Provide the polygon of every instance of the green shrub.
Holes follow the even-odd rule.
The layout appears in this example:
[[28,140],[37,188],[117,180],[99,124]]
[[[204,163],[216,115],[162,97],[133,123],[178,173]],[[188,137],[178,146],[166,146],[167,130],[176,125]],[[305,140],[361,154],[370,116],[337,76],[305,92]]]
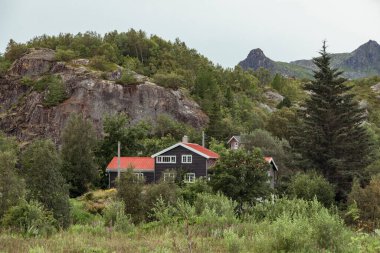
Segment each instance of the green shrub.
[[117,67],[116,64],[110,62],[103,56],[94,56],[90,61],[90,66],[97,70],[108,72],[115,70],[116,70]]
[[61,49],[57,49],[55,55],[55,60],[60,61],[69,61],[77,57],[77,55],[73,50],[67,49],[68,50]]
[[28,202],[24,201],[16,206],[10,208],[3,218],[2,221],[3,226],[15,232],[21,233],[22,235],[29,236],[45,236],[50,235],[56,231],[57,221],[53,217],[52,213],[45,210],[41,204],[37,202],[33,201]]
[[55,106],[57,105],[67,98],[67,95],[65,90],[65,86],[60,77],[58,76],[52,75],[48,75],[43,77],[36,81],[27,78],[23,78],[21,82],[25,85],[29,85],[33,87],[33,89],[37,91],[38,92],[42,92],[46,91],[46,94],[44,98],[43,104],[48,107]]
[[153,75],[153,79],[155,83],[159,84],[159,85],[164,87],[173,89],[177,89],[183,85],[184,81],[184,77],[175,73],[171,72],[172,73],[157,73]]
[[135,77],[133,72],[129,71],[123,71],[120,79],[116,80],[116,83],[119,84],[124,85],[135,84],[137,83],[137,79]]
[[125,215],[125,206],[124,202],[120,201],[111,201],[111,202],[107,204],[103,211],[103,216],[104,222],[106,226],[114,226],[119,216]]
[[64,84],[63,83],[60,78],[54,77],[53,77],[48,85],[47,93],[44,99],[44,105],[48,107],[56,106],[57,105],[66,99],[67,97]]
[[21,84],[29,87],[33,87],[35,85],[35,81],[29,77],[27,76],[23,76],[21,80],[20,79]]
[[106,226],[113,227],[116,231],[125,232],[130,232],[132,231],[134,227],[129,216],[125,214],[125,206],[124,202],[120,201],[112,201],[107,205],[103,211],[103,216],[104,222]]
[[347,246],[350,241],[351,232],[345,227],[341,218],[336,214],[331,212],[316,200],[308,201],[297,199],[290,200],[288,199],[275,199],[255,205],[250,211],[254,221],[258,225],[254,227],[256,241],[255,248],[257,252],[317,252],[321,251],[338,252],[347,252]]
[[180,194],[183,199],[188,202],[192,204],[193,204],[196,199],[198,194],[201,193],[210,193],[212,192],[212,188],[208,185],[206,180],[204,179],[196,179],[194,183],[190,184],[186,184],[185,186],[181,188]]
[[70,199],[70,215],[71,223],[74,224],[80,224],[85,225],[83,224],[88,224],[92,223],[95,219],[95,215],[92,214],[86,210],[85,211],[84,203],[81,202],[75,199]]
[[288,191],[291,196],[308,200],[312,200],[316,197],[318,201],[327,207],[331,206],[334,202],[335,193],[334,188],[323,176],[319,175],[315,172],[310,172],[308,173],[299,173],[292,177],[290,183],[288,187]]
[[6,60],[3,56],[0,55],[0,76],[3,76],[7,71],[11,65],[10,61]]
[[145,206],[144,208],[146,213],[150,216],[152,216],[151,213],[154,206],[158,199],[162,199],[163,200],[165,204],[169,205],[170,204],[174,204],[177,200],[178,191],[178,187],[176,184],[168,182],[161,181],[161,182],[154,184],[148,185],[146,188],[144,196],[144,200]]
[[348,197],[348,203],[351,205],[356,204],[359,211],[360,220],[364,221],[370,224],[367,224],[369,230],[373,230],[376,227],[380,227],[380,174],[376,175],[378,176],[373,176],[370,182],[366,187],[362,188],[356,179],[353,184],[352,189]]

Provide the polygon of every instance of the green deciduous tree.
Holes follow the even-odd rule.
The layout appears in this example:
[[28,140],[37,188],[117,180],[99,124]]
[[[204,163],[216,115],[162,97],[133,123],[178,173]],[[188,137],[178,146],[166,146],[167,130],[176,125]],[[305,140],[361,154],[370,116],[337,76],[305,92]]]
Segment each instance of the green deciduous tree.
[[8,151],[4,152],[0,152],[0,219],[8,209],[12,206],[17,205],[20,200],[23,199],[25,191],[24,187],[24,181],[16,174],[16,170],[15,166],[16,162],[16,156],[12,153]]
[[36,200],[44,205],[46,209],[52,211],[54,216],[59,222],[61,226],[66,227],[69,225],[69,203],[68,188],[64,179],[61,173],[62,163],[54,144],[49,140],[37,140],[28,146],[22,155],[21,163],[22,165],[22,170],[28,191],[28,199]]
[[334,188],[324,177],[314,172],[307,173],[300,173],[295,175],[291,178],[290,183],[288,187],[288,193],[292,196],[306,200],[312,200],[315,198],[325,206],[329,208],[334,202],[335,193]]
[[344,199],[350,189],[353,176],[361,177],[363,174],[363,168],[367,165],[370,148],[369,138],[365,128],[362,125],[365,118],[364,110],[359,108],[358,104],[354,99],[354,95],[347,92],[352,88],[344,84],[346,79],[340,77],[342,73],[336,69],[333,69],[330,65],[331,58],[326,51],[325,42],[320,53],[321,56],[313,60],[318,69],[314,74],[314,80],[307,84],[305,88],[311,92],[311,96],[305,103],[305,110],[303,114],[304,125],[298,129],[298,137],[294,139],[294,143],[298,150],[311,164],[315,168],[319,171],[332,183],[337,184],[337,199],[340,200]]
[[119,180],[117,182],[117,197],[125,203],[125,213],[131,215],[132,220],[135,222],[140,222],[144,220],[144,200],[142,192],[143,188],[143,184],[144,182],[140,180],[133,174],[132,169],[128,169],[127,171],[122,173]]
[[92,184],[94,184],[98,175],[97,167],[96,167],[94,151],[96,143],[96,136],[91,122],[84,119],[82,115],[72,115],[69,119],[62,133],[62,148],[61,152],[63,163],[63,167],[62,172],[66,180],[70,186],[70,196],[78,196],[86,192]]
[[255,149],[253,152],[242,150],[237,150],[235,151],[231,151],[221,157],[215,166],[214,170],[214,174],[211,178],[210,184],[215,191],[220,191],[226,195],[239,203],[240,208],[242,208],[244,202],[253,203],[259,198],[265,198],[270,192],[270,186],[268,182],[269,179],[268,174],[269,164],[264,160],[261,152]]

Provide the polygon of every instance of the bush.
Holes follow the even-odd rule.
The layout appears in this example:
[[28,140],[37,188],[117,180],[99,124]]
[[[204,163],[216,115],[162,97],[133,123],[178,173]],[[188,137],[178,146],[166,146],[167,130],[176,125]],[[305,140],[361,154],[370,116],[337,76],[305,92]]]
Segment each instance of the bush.
[[61,49],[57,49],[55,55],[55,60],[60,61],[69,61],[77,57],[77,55],[73,50],[67,49],[68,50]]
[[288,187],[288,192],[291,196],[307,200],[312,200],[316,197],[318,201],[322,203],[323,205],[327,207],[331,206],[334,202],[335,193],[334,188],[323,176],[319,175],[315,172],[310,172],[308,173],[299,173],[292,177],[290,183]]
[[212,188],[208,185],[206,180],[202,179],[196,179],[196,181],[195,182],[191,184],[187,184],[182,188],[181,189],[180,194],[184,200],[192,204],[193,204],[196,199],[198,194],[203,193],[210,193],[212,192]]
[[297,199],[290,200],[288,199],[275,199],[255,205],[250,211],[254,221],[258,224],[253,230],[257,231],[255,237],[256,238],[254,248],[259,252],[317,252],[321,251],[338,252],[347,252],[347,246],[350,240],[350,231],[345,227],[343,222],[337,214],[331,212],[316,200],[308,201]]
[[55,78],[52,78],[50,84],[49,82],[47,93],[44,99],[44,100],[43,104],[48,107],[56,106],[67,98],[65,87],[61,79],[57,77],[53,77]]
[[1,151],[2,141],[0,135],[0,219],[9,208],[18,204],[20,200],[24,198],[25,189],[25,185],[24,181],[17,175],[16,166],[16,154],[7,148],[10,151]]
[[158,84],[164,87],[173,89],[177,89],[183,85],[184,81],[184,77],[175,73],[171,72],[172,73],[157,73],[153,75],[153,81]]
[[133,72],[129,71],[123,71],[120,79],[116,80],[116,83],[119,84],[124,85],[135,84],[137,83],[137,79],[135,77]]
[[20,233],[26,236],[45,236],[50,235],[56,231],[57,221],[53,217],[52,213],[45,210],[41,204],[37,202],[33,201],[28,202],[24,201],[16,206],[10,208],[3,218],[2,222],[3,226],[12,230],[12,231]]
[[175,184],[162,181],[160,183],[148,185],[145,192],[144,198],[145,208],[144,206],[145,212],[148,216],[152,217],[152,213],[151,213],[154,206],[158,199],[162,199],[163,202],[168,205],[170,204],[174,204],[176,202],[177,198],[178,190],[178,186]]
[[117,231],[124,232],[128,232],[132,231],[134,226],[133,225],[129,216],[125,215],[125,206],[124,202],[120,201],[111,201],[106,207],[103,211],[103,216],[105,225],[111,227],[115,227],[113,228]]
[[48,107],[55,106],[57,105],[67,98],[67,95],[65,90],[65,86],[60,77],[52,75],[47,75],[36,81],[34,81],[30,79],[25,79],[23,78],[21,82],[25,85],[29,85],[33,87],[33,89],[37,91],[38,92],[42,92],[46,91],[46,94],[44,98],[43,104]]
[[92,214],[87,211],[84,207],[84,203],[81,202],[75,199],[70,199],[70,219],[72,224],[80,224],[82,225],[89,224],[95,220],[95,215]]
[[368,224],[370,230],[380,226],[380,174],[376,175],[378,176],[373,176],[370,182],[366,187],[362,188],[357,180],[354,181],[352,189],[348,197],[348,204],[353,205],[351,204],[356,204],[359,211],[359,215],[361,220],[372,224]]
[[137,223],[143,221],[145,216],[143,202],[144,201],[142,193],[143,182],[137,181],[131,170],[126,170],[128,171],[122,173],[120,179],[117,183],[117,198],[121,200],[125,203],[125,213],[131,216],[132,220]]
[[0,55],[0,76],[3,76],[7,71],[11,65],[10,61],[6,60],[3,56]]
[[108,72],[115,70],[116,70],[117,67],[116,64],[110,62],[103,56],[94,56],[90,61],[90,66],[97,70]]

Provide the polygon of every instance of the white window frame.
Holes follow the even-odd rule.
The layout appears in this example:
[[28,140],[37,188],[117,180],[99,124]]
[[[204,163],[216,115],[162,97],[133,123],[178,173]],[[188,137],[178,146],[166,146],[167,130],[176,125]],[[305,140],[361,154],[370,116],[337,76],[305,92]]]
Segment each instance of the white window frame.
[[156,163],[166,163],[175,164],[176,162],[176,157],[175,155],[173,156],[157,156],[156,159]]
[[140,181],[144,180],[144,174],[140,172],[135,172],[134,175],[138,181]]
[[164,172],[164,176],[163,178],[164,182],[173,182],[175,181],[176,173],[172,172]]
[[194,183],[196,178],[195,175],[195,173],[186,173],[185,175],[184,182],[187,183]]
[[191,164],[192,162],[192,155],[182,155],[181,159],[182,163]]

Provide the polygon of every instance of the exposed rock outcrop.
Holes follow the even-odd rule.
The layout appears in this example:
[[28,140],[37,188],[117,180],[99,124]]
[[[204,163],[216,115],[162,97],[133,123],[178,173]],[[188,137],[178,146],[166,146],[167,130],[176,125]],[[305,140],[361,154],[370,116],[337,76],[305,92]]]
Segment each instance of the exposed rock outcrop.
[[[76,62],[72,65],[54,61],[54,50],[43,49],[35,50],[19,59],[14,63],[5,78],[0,78],[0,130],[18,137],[18,139],[27,141],[37,137],[49,137],[58,143],[61,131],[71,113],[80,113],[93,122],[98,133],[101,134],[104,115],[124,112],[128,114],[133,123],[142,120],[150,120],[154,123],[159,114],[164,114],[197,128],[206,126],[208,119],[207,115],[201,110],[198,104],[186,96],[179,90],[173,90],[161,87],[148,81],[140,75],[135,76],[139,83],[132,85],[121,85],[109,80],[103,80],[98,72],[90,70],[85,66],[87,62],[83,60]],[[68,98],[56,106],[49,108],[43,105],[43,93],[38,92],[27,86],[22,84],[21,79],[24,75],[35,79],[46,74],[52,74],[60,76],[64,84]]]

